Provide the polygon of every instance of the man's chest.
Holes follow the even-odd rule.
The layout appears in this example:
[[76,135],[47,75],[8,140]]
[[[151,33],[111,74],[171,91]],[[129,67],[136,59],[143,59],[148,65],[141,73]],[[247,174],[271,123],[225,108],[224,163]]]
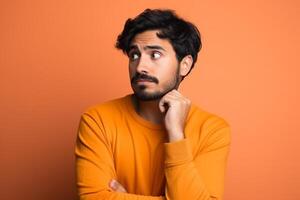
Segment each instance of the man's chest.
[[115,140],[113,146],[113,152],[115,168],[117,175],[118,180],[128,187],[133,187],[127,189],[132,190],[140,190],[135,192],[147,193],[157,191],[153,193],[160,193],[164,183],[164,142],[166,142],[165,132],[159,131],[150,131],[146,130],[142,131],[132,130],[122,130],[122,132],[115,133]]

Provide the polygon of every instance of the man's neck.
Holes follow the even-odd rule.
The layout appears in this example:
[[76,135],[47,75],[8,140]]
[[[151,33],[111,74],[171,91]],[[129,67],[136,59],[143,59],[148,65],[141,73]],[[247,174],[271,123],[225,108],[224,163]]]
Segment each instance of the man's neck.
[[155,124],[162,124],[163,122],[163,113],[160,112],[159,107],[159,101],[161,100],[146,101],[142,101],[138,100],[133,94],[132,100],[135,110],[140,116],[146,120],[150,121]]

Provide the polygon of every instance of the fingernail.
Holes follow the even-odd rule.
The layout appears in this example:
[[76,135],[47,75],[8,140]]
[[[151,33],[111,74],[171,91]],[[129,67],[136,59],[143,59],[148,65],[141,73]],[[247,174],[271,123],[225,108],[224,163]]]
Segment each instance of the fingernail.
[[111,180],[110,185],[111,188],[116,189],[116,181],[115,180]]

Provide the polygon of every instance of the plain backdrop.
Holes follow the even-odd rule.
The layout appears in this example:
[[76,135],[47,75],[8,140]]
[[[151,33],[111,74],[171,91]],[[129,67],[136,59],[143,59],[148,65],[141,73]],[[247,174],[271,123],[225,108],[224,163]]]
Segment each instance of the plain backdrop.
[[118,1],[42,0],[1,0],[0,5],[0,195],[2,200],[59,200],[76,199],[74,160],[74,147],[80,115],[88,106],[125,95],[132,92],[128,78],[127,59],[122,53],[114,48],[116,37],[120,33],[127,18],[134,17],[147,8],[168,8],[176,10],[179,15],[195,23],[202,34],[203,47],[196,65],[191,74],[185,79],[180,88],[181,92],[199,106],[226,119],[230,123],[232,130],[232,142],[225,183],[225,200],[293,200],[300,199],[300,144],[299,68],[299,32],[300,2],[295,0],[234,1],[190,0],[139,1],[127,0]]

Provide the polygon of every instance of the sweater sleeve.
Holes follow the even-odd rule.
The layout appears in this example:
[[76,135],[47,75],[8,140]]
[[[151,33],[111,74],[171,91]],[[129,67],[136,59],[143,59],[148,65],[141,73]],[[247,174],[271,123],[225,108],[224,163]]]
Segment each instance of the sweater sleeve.
[[224,179],[225,175],[227,158],[229,153],[230,141],[230,129],[228,124],[222,126],[210,128],[209,133],[204,133],[208,136],[205,139],[205,143],[203,148],[197,152],[192,152],[191,143],[190,139],[188,138],[172,143],[165,143],[165,150],[166,154],[165,163],[165,173],[167,182],[166,185],[166,200],[180,200],[184,199],[203,200],[223,200],[224,184]]
[[104,126],[95,120],[91,115],[84,113],[81,118],[79,126],[75,149],[76,163],[76,177],[78,193],[81,200],[103,200],[107,199],[112,200],[162,200],[166,198],[159,196],[145,196],[133,194],[116,192],[110,189],[109,182],[113,178],[117,180],[114,165],[112,148],[108,138],[106,136]]

